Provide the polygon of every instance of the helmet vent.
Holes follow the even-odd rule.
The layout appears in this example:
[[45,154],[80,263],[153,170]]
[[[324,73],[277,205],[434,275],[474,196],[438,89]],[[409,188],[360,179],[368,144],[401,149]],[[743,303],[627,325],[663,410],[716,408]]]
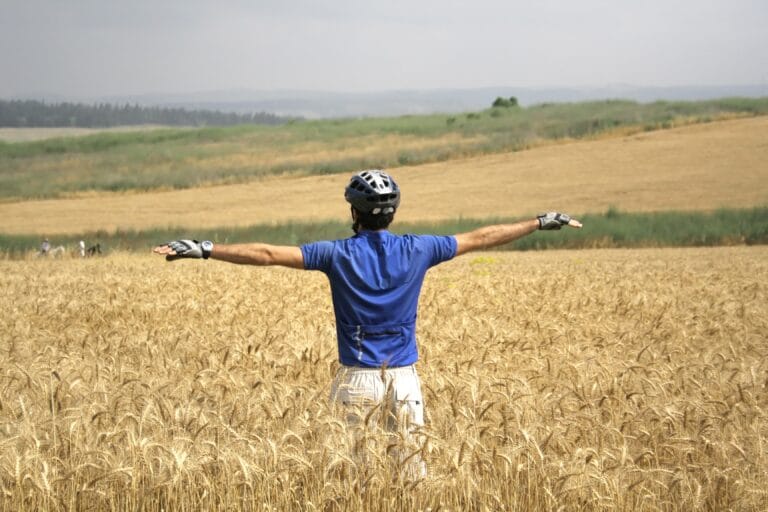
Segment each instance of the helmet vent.
[[387,203],[393,201],[397,198],[397,194],[383,194],[381,195],[367,197],[366,200],[370,202],[377,203]]

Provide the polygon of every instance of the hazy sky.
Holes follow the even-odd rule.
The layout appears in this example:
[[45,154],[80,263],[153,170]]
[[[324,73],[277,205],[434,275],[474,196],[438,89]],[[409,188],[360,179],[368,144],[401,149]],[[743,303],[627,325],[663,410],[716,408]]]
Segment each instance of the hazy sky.
[[0,0],[0,97],[48,93],[76,96],[190,92],[239,89],[296,89],[346,91],[513,86],[597,86],[623,84],[643,86],[768,84],[768,1],[764,0],[386,0],[218,0]]

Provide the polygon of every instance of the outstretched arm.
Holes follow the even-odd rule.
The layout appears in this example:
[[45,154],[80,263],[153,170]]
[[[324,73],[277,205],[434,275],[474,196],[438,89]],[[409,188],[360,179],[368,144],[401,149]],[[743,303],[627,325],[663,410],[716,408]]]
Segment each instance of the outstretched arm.
[[211,254],[211,258],[232,263],[240,264],[261,265],[279,265],[299,269],[304,269],[303,255],[300,248],[295,246],[281,246],[259,243],[250,243],[248,244],[238,244],[228,245],[214,244]]
[[455,235],[457,242],[457,256],[471,251],[490,248],[508,243],[530,234],[539,229],[548,230],[559,229],[564,225],[580,228],[582,224],[567,215],[555,212],[541,214],[537,218],[510,224],[502,224],[487,226],[465,233]]
[[259,243],[237,244],[212,244],[206,247],[205,242],[201,243],[194,240],[176,240],[153,248],[154,253],[166,256],[167,261],[171,261],[181,258],[209,258],[237,264],[244,264],[265,266],[270,265],[279,265],[299,269],[304,269],[303,255],[299,247],[291,246],[281,246]]

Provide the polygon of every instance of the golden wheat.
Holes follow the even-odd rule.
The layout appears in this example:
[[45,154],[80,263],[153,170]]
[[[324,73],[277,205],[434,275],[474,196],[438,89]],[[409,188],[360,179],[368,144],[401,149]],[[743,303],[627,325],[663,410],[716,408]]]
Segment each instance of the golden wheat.
[[421,301],[419,332],[427,421],[420,453],[429,463],[429,477],[417,483],[401,479],[388,454],[400,442],[383,438],[369,447],[365,468],[357,465],[346,429],[326,400],[336,361],[333,318],[327,283],[321,274],[186,261],[171,264],[149,256],[114,255],[103,259],[0,263],[0,510],[623,510],[765,510],[768,506],[768,296],[768,248],[717,249],[495,253],[464,257],[437,267],[428,276]]

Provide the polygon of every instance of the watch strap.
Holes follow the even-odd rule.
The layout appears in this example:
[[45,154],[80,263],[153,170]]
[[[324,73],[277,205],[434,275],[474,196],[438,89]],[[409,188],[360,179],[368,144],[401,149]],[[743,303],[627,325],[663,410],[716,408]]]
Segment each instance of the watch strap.
[[205,240],[201,244],[201,250],[203,259],[207,259],[210,257],[213,246],[213,242]]

